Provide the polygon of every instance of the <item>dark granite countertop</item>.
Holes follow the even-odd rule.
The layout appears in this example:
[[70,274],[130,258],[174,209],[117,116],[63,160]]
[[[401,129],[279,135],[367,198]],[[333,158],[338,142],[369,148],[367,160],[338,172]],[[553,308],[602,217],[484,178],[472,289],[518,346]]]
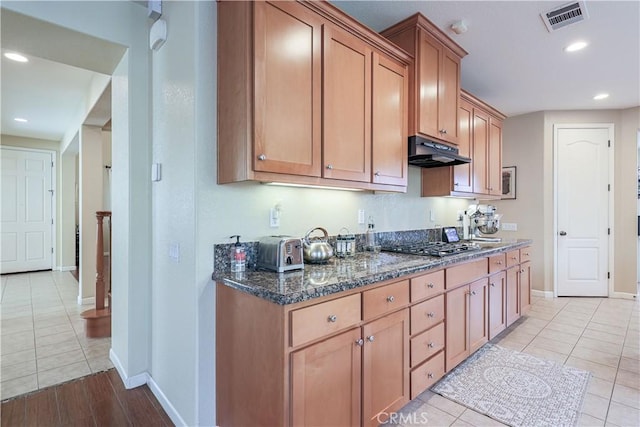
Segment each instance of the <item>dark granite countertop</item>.
[[504,240],[498,243],[482,243],[482,250],[444,257],[408,255],[386,252],[375,253],[367,252],[360,252],[349,258],[332,258],[327,264],[305,264],[305,270],[277,273],[272,271],[251,269],[240,273],[225,271],[213,272],[212,279],[235,289],[248,293],[281,305],[291,304],[387,280],[394,279],[407,275],[439,268],[470,260],[516,249],[530,245],[533,240],[523,239],[516,240]]

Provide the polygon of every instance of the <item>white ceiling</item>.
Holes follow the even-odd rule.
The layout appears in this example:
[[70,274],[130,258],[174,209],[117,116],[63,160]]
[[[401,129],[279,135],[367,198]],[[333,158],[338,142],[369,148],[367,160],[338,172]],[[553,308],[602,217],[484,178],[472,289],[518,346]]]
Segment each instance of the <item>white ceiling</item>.
[[[332,1],[335,5],[374,30],[379,31],[419,11],[444,30],[469,53],[462,61],[462,87],[509,116],[543,110],[592,109],[618,109],[640,105],[640,1],[586,1],[590,19],[552,33],[548,33],[538,14],[566,2],[548,1]],[[124,48],[40,22],[16,13],[2,9],[2,50],[22,50],[32,60],[26,64],[13,63],[3,57],[1,65],[2,109],[2,133],[21,136],[57,140],[64,135],[70,117],[75,114],[96,72],[108,72]],[[587,49],[570,55],[562,51],[565,46],[578,39],[589,42]],[[449,30],[450,24],[464,18],[468,26],[467,33],[457,35]],[[600,92],[609,92],[611,97],[602,101],[593,101],[593,96]],[[15,116],[29,118],[27,125],[12,121]],[[63,47],[72,42],[76,45],[76,54]]]
[[[421,12],[469,53],[462,61],[461,86],[509,116],[543,110],[594,109],[613,109],[626,108],[640,105],[640,1],[586,1],[589,19],[550,33],[546,29],[540,16],[541,12],[568,3],[561,1],[332,1],[332,3],[374,30],[380,31],[417,12]],[[578,39],[591,43],[586,49],[570,54],[563,52],[564,47]],[[451,24],[463,18],[469,30],[459,36],[449,29]],[[593,101],[593,95],[606,91],[611,97],[601,101]]]

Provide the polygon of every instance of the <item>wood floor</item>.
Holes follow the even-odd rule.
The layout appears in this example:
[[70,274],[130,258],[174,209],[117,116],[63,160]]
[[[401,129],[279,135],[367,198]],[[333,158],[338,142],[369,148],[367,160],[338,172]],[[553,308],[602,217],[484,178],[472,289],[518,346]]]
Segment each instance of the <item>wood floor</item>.
[[124,386],[116,371],[113,369],[106,371],[3,402],[1,406],[1,427],[28,426],[44,426],[48,427],[61,426],[154,426],[174,426],[171,421],[146,385],[128,390]]

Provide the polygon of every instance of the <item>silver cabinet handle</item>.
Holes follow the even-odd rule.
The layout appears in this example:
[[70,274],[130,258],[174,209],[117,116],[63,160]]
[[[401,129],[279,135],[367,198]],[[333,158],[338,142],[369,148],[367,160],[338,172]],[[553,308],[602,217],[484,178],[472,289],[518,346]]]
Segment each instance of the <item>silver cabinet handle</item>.
[[426,314],[428,316],[426,317],[432,318],[436,315],[434,314],[436,313],[430,312]]
[[476,291],[472,291],[471,294],[472,295],[476,295]]
[[429,379],[430,379],[434,378],[434,374],[432,373],[428,373],[427,375]]
[[374,342],[374,338],[375,339],[373,335],[371,335],[367,337],[367,340],[370,342]]
[[453,184],[455,185],[453,186],[459,186],[459,183],[457,182]]
[[354,342],[358,346],[363,346],[364,344],[364,340],[361,338]]
[[433,283],[429,283],[428,282],[427,287],[432,289],[434,288],[434,284]]
[[394,296],[389,296],[388,298],[387,296],[387,301],[391,303],[395,301],[395,300]]
[[525,252],[527,253],[524,253],[524,255],[529,256],[530,255],[529,252]]
[[434,348],[434,343],[432,342],[430,342],[427,344],[428,348]]
[[559,234],[561,236],[565,236],[568,234],[564,231],[560,231]]
[[335,315],[330,315],[329,317],[328,315],[327,321],[333,323],[335,323],[337,320],[337,316]]
[[440,129],[439,132],[443,134],[447,134],[447,130],[445,129]]
[[329,164],[325,167],[330,170],[334,169],[333,168],[333,165],[331,164]]
[[267,156],[266,158],[266,155],[262,154],[258,156],[258,160],[262,161],[266,160]]
[[380,175],[380,172],[378,171],[373,174],[377,177],[381,176]]
[[520,272],[523,273],[526,271],[523,269],[521,269]]
[[517,260],[518,258],[514,256],[510,258],[513,260]]
[[496,264],[501,265],[502,265],[503,262],[500,260],[496,262]]
[[495,287],[495,283],[490,283],[491,288],[492,287]]

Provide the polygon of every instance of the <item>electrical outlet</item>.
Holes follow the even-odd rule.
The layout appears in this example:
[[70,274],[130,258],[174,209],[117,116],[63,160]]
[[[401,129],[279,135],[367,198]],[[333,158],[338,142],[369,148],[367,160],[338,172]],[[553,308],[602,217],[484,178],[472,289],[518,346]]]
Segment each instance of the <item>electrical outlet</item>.
[[362,225],[365,224],[365,212],[363,209],[359,209],[358,212],[358,224]]
[[280,211],[278,208],[274,207],[270,209],[270,216],[269,214],[270,226],[272,228],[278,228],[280,225]]
[[502,223],[502,230],[505,231],[517,231],[517,223]]
[[430,210],[429,213],[430,217],[430,221],[433,222],[435,222],[436,218],[435,220],[435,212],[432,210]]
[[169,254],[168,252],[169,257],[173,262],[178,263],[180,262],[180,247],[179,243],[171,243],[169,246]]

